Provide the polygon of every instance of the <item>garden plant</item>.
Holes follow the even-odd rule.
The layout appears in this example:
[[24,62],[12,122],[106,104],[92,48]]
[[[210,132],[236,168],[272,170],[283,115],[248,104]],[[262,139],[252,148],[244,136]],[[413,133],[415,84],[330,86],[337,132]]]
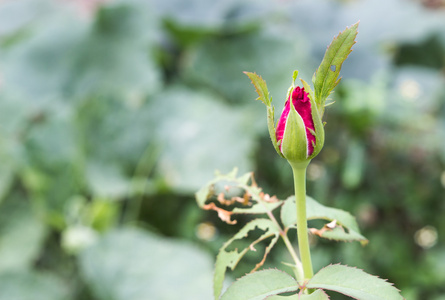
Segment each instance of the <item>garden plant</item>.
[[[294,71],[283,111],[275,126],[274,107],[265,81],[256,73],[244,72],[252,81],[261,101],[267,106],[267,122],[271,141],[278,155],[287,160],[293,172],[295,194],[283,200],[268,194],[259,187],[252,172],[239,176],[236,168],[228,174],[217,173],[216,177],[196,193],[197,204],[203,209],[216,211],[220,219],[230,225],[238,222],[231,217],[238,214],[248,214],[258,216],[249,222],[221,247],[216,259],[214,275],[214,299],[237,300],[258,299],[307,299],[317,300],[330,299],[326,291],[335,291],[355,299],[368,300],[389,299],[403,299],[397,288],[385,280],[354,267],[341,264],[331,264],[314,273],[308,234],[335,241],[346,242],[358,242],[365,246],[369,242],[360,232],[355,218],[348,212],[335,208],[325,206],[306,194],[306,174],[307,168],[312,159],[319,154],[323,147],[325,136],[325,124],[322,119],[326,107],[333,102],[326,102],[340,80],[339,74],[343,63],[352,50],[357,33],[358,22],[345,30],[335,37],[327,49],[324,58],[312,78],[313,88],[302,78],[300,86],[295,84],[299,71]],[[261,242],[267,243],[262,260],[255,265],[250,273],[238,279],[223,292],[223,286],[227,268],[234,270],[242,258],[250,251],[256,251],[256,245]],[[257,270],[263,266],[268,255],[281,237],[293,261],[282,263],[292,275],[278,269]],[[308,228],[308,220],[324,220],[322,228]],[[297,232],[298,254],[288,237],[295,233],[294,228]],[[256,236],[254,242],[245,244],[241,247],[239,242],[252,234]]]
[[[351,278],[361,282],[381,284],[378,299],[399,293],[408,300],[445,300],[445,2],[420,0],[341,1],[199,0],[4,0],[0,2],[0,300],[207,300],[217,298],[249,298],[244,280],[252,278],[257,298],[266,298],[260,290],[274,283],[274,275],[287,278],[279,281],[283,288],[267,298],[326,298],[344,300],[351,298],[327,283],[326,272],[350,270],[352,278],[339,271],[335,277],[343,284]],[[298,240],[292,166],[281,155],[290,158],[286,148],[287,136],[277,141],[278,124],[290,84],[300,87],[317,106],[319,88],[310,81],[334,35],[359,19],[357,41],[342,68],[318,69],[318,83],[324,72],[339,72],[342,78],[324,104],[336,103],[316,112],[324,124],[324,146],[306,169],[306,214],[311,260],[301,257]],[[265,109],[244,71],[255,72],[268,84],[264,99],[275,98]],[[311,155],[318,152],[322,140],[319,121],[305,134],[316,144]],[[289,103],[288,120],[305,115],[294,102]],[[268,109],[273,139],[279,151],[278,156],[271,142],[265,115]],[[216,169],[220,173],[212,184],[203,188],[197,205],[195,193],[212,179]],[[309,280],[304,273],[310,260],[314,276]],[[303,86],[299,78],[304,79],[311,88]],[[247,73],[258,83],[257,75]],[[272,122],[272,103],[276,110]]]

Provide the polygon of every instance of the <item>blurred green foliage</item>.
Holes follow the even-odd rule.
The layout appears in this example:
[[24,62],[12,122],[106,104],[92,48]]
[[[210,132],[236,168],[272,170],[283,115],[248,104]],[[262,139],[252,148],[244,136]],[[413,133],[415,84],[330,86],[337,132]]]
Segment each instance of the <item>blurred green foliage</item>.
[[[308,170],[308,193],[322,203],[355,213],[370,245],[328,243],[314,238],[313,257],[316,269],[336,261],[355,266],[393,281],[407,299],[445,299],[445,87],[445,6],[443,1],[413,1],[391,0],[341,1],[173,0],[83,1],[3,0],[0,4],[0,300],[30,299],[211,299],[212,259],[220,246],[240,227],[223,225],[214,213],[199,210],[192,194],[212,177],[215,168],[225,173],[237,165],[243,172],[253,170],[265,191],[283,198],[292,193],[291,169],[276,155],[268,139],[265,112],[243,70],[259,73],[267,82],[278,109],[291,82],[292,72],[296,68],[308,82],[334,34],[361,19],[357,44],[342,70],[342,81],[326,114],[326,146]],[[274,250],[266,268],[286,260],[284,248]],[[246,264],[236,276],[250,270]],[[239,218],[238,224],[243,225],[248,218]]]

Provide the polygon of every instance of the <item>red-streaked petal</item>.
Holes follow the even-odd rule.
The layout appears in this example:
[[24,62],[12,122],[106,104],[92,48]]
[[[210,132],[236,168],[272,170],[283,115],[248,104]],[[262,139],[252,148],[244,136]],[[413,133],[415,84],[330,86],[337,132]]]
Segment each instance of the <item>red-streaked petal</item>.
[[[276,136],[277,142],[278,142],[283,139],[285,128],[286,124],[290,109],[290,100],[289,102],[290,96],[289,99],[286,101],[285,106],[278,122],[276,132]],[[281,143],[279,147],[281,151]]]

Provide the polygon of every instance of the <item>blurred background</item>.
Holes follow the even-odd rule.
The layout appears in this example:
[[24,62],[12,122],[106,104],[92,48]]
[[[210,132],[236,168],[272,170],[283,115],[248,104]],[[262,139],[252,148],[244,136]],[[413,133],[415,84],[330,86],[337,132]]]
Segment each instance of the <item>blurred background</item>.
[[[199,210],[193,194],[211,178],[216,168],[225,173],[238,166],[241,172],[254,171],[258,182],[265,192],[283,198],[293,192],[291,169],[274,151],[268,136],[264,109],[244,71],[258,72],[267,82],[279,115],[295,68],[308,83],[334,35],[360,19],[358,39],[340,74],[344,77],[332,97],[336,102],[326,110],[326,146],[308,169],[308,193],[323,204],[340,208],[355,214],[365,236],[371,241],[365,248],[356,243],[335,243],[312,238],[314,269],[336,262],[358,267],[395,283],[407,299],[445,300],[445,0],[294,0],[146,0],[110,1],[88,0],[0,0],[0,300],[105,300],[212,299],[212,278],[214,258],[221,245],[249,219],[241,216],[235,226],[223,224],[213,212]],[[287,268],[280,262],[289,260],[281,242],[268,257],[265,267]],[[263,253],[250,253],[232,275],[233,279],[248,272]],[[331,299],[346,299],[334,292]]]

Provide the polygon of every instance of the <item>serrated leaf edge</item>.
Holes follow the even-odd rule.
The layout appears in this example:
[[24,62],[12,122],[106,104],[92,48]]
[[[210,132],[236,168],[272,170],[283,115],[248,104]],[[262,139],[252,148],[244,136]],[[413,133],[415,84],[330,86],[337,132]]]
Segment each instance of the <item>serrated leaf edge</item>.
[[[341,266],[357,270],[361,271],[367,275],[378,279],[389,285],[395,289],[400,293],[402,291],[395,287],[394,283],[388,281],[388,279],[384,279],[379,277],[379,276],[371,274],[366,272],[362,269],[356,267],[352,267],[347,265],[344,265],[340,263],[336,263],[338,264],[330,264],[324,267],[317,272],[314,276],[315,277],[318,273],[327,268],[331,266]],[[309,285],[310,285],[310,280],[306,283],[305,287],[307,288],[311,288]],[[346,296],[350,297],[354,299],[361,300],[363,299],[360,299],[348,295]],[[311,287],[313,288],[322,289],[322,288],[315,287]],[[334,290],[332,291],[339,292],[337,291]],[[344,293],[338,292],[340,293],[342,294]],[[405,298],[402,299],[406,300]]]
[[[296,285],[296,289],[294,290],[288,290],[285,292],[289,292],[298,291],[301,287],[298,283],[298,282],[294,277],[287,273],[277,268],[266,268],[268,269],[263,269],[259,271],[254,272],[257,273],[259,273],[272,270],[281,272],[282,273],[289,276],[290,277],[294,280]],[[232,285],[236,282],[237,282],[246,277],[254,273],[246,273],[246,274],[236,279],[234,283],[232,283]],[[219,297],[221,298],[224,293]],[[270,295],[266,297],[273,296],[273,295]],[[280,293],[283,293],[283,291],[280,291]],[[274,294],[274,295],[278,295],[279,294]],[[268,298],[263,298],[266,299]],[[247,298],[246,300],[248,300]]]

